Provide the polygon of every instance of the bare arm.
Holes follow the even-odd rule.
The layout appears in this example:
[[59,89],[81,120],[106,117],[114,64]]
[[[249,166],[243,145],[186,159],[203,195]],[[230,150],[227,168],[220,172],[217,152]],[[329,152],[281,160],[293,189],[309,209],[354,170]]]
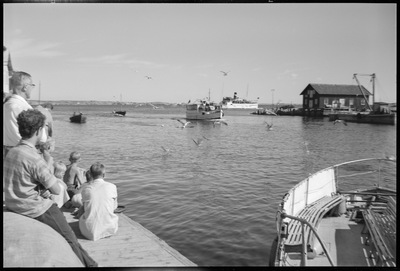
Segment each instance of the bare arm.
[[61,191],[61,188],[57,180],[53,186],[49,187],[49,191],[50,190],[52,194],[59,195]]

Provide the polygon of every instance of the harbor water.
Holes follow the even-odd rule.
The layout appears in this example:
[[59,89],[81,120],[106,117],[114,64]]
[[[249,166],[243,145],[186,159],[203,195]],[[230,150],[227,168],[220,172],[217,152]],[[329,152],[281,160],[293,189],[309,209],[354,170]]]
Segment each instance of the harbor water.
[[[127,112],[125,117],[112,116],[113,106],[81,106],[55,106],[52,113],[54,120],[54,137],[56,141],[54,159],[68,164],[69,154],[73,151],[81,152],[82,159],[79,166],[86,169],[94,162],[102,162],[106,168],[106,180],[117,185],[119,205],[125,205],[125,214],[155,234],[199,266],[267,266],[272,242],[276,236],[275,219],[277,207],[284,194],[294,185],[316,171],[335,164],[351,160],[396,154],[396,125],[381,125],[350,123],[346,126],[341,123],[334,124],[326,118],[315,119],[296,116],[275,116],[251,115],[250,111],[232,110],[225,111],[224,119],[229,125],[215,124],[208,121],[195,121],[183,129],[177,119],[185,119],[185,111],[182,107],[158,109],[126,107]],[[81,111],[87,116],[87,123],[82,124],[70,123],[69,118],[73,112]],[[272,125],[272,130],[267,130],[265,121]]]

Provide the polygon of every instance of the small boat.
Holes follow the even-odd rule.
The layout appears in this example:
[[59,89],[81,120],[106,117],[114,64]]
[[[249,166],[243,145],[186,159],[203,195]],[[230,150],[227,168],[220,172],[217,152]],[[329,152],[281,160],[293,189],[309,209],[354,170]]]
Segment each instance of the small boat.
[[[276,220],[277,237],[272,244],[269,265],[274,266],[396,266],[396,158],[392,157],[385,158],[370,158],[351,161],[335,165],[319,171],[311,175],[296,185],[285,194],[278,208]],[[388,187],[380,187],[383,182]]]
[[237,92],[234,92],[234,94],[233,98],[231,97],[223,97],[222,104],[222,109],[258,109],[258,101],[253,101],[240,98],[237,96]]
[[76,114],[75,115],[75,111],[73,115],[73,116],[70,117],[70,121],[74,123],[85,123],[86,121],[86,115],[85,117],[82,113]]
[[251,114],[260,115],[271,115],[276,116],[277,114],[271,110],[262,108],[258,108],[257,111],[251,112]]
[[115,109],[112,113],[116,116],[125,116],[126,112],[127,111],[115,111]]
[[126,111],[123,111],[122,108],[122,94],[120,94],[120,103],[119,101],[120,106],[120,110],[113,110],[113,112],[112,112],[114,116],[118,116],[121,117],[126,115]]
[[222,119],[223,115],[223,111],[220,104],[216,104],[216,103],[204,100],[196,100],[195,102],[191,103],[189,102],[186,106],[186,119],[191,120],[203,120],[218,119]]

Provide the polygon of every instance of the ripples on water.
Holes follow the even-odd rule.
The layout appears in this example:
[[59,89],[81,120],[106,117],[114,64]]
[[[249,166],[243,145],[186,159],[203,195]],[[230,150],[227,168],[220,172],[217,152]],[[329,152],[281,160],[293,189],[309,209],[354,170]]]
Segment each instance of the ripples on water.
[[[89,116],[86,124],[69,123],[69,116],[76,108],[58,106],[54,111],[56,148],[55,159],[68,163],[69,152],[78,151],[82,154],[81,167],[87,168],[97,160],[106,166],[106,179],[118,186],[119,204],[126,206],[125,214],[141,224],[200,266],[267,266],[271,242],[276,237],[275,220],[275,211],[282,197],[292,186],[316,171],[341,162],[362,158],[381,157],[386,154],[396,155],[396,126],[360,124],[334,125],[326,119],[309,119],[300,117],[282,116],[277,117],[252,115],[247,111],[227,111],[224,116],[229,125],[213,125],[208,122],[194,122],[193,128],[181,129],[175,118],[185,119],[184,109],[142,110],[127,110],[127,117],[115,117],[111,115],[112,107],[104,106],[89,106],[82,112]],[[263,121],[273,122],[273,130],[268,131]],[[203,139],[199,147],[194,143],[199,137]],[[162,147],[170,150],[165,152]]]

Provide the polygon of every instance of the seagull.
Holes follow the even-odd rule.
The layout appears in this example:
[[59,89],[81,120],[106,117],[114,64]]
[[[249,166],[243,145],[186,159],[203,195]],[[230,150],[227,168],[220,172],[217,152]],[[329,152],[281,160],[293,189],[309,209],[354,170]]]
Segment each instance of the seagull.
[[338,119],[334,121],[333,124],[335,125],[337,123],[343,123],[346,127],[347,125],[347,124],[344,120],[340,120]]
[[221,124],[228,125],[228,123],[224,121],[220,120],[215,120],[214,122],[213,120],[213,125],[215,128],[215,124]]
[[204,136],[203,137],[204,139],[209,140],[210,140],[210,139]]
[[397,160],[395,156],[393,155],[386,155],[385,158],[392,161],[396,161]]
[[196,140],[192,138],[193,142],[198,146],[200,146],[200,144],[201,144],[203,140],[200,138],[196,141]]
[[181,126],[182,130],[183,128],[187,128],[185,127],[190,123],[192,122],[187,121],[189,122],[183,122],[182,120],[178,119],[176,120],[182,124],[182,128]]
[[272,128],[273,124],[271,123],[270,125],[269,123],[265,121],[265,123],[267,126],[267,130],[272,130]]
[[166,147],[161,146],[161,147],[167,155],[167,152],[168,154],[170,150],[165,148]]
[[223,76],[227,76],[230,71],[227,72],[223,71],[219,71],[223,73]]
[[145,77],[148,79],[152,79],[152,77],[146,75]]
[[304,142],[305,147],[306,145],[306,151],[308,155],[310,152],[308,148],[308,142],[306,142],[308,141]]

